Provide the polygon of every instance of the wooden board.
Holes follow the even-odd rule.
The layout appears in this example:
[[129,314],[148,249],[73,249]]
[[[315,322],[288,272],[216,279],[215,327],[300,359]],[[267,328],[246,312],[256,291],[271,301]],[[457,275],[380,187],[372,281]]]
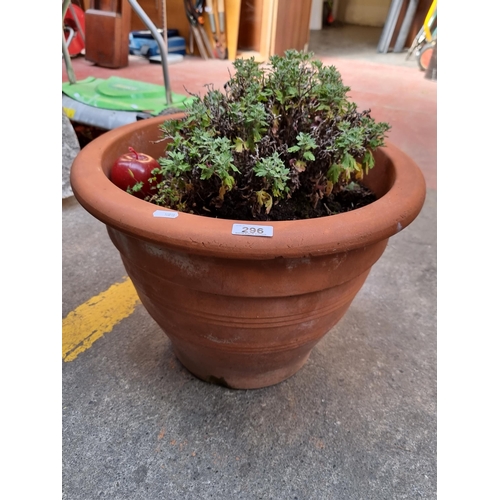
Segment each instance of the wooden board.
[[238,57],[254,57],[260,61],[268,61],[270,56],[274,54],[283,55],[286,49],[308,50],[309,40],[309,28],[312,0],[245,0],[242,9],[242,16],[246,15],[248,19],[240,18],[240,38],[241,42],[238,48]]
[[239,33],[241,6],[242,0],[225,0],[226,18],[227,41],[228,55],[229,60],[233,60],[236,59],[238,43]]
[[119,68],[128,66],[130,21],[131,17],[131,6],[127,0],[96,0],[91,3],[91,8],[85,12],[85,59],[99,66],[111,68]]
[[285,50],[290,49],[302,50],[307,49],[309,42],[309,30],[311,7],[312,0],[277,0],[278,7],[274,23],[275,31],[272,37],[271,53],[280,55],[284,55]]
[[237,51],[237,57],[248,58],[253,57],[258,61],[267,61],[271,52],[271,47],[273,28],[274,18],[275,20],[277,0],[243,0],[241,7],[239,25],[239,33]]

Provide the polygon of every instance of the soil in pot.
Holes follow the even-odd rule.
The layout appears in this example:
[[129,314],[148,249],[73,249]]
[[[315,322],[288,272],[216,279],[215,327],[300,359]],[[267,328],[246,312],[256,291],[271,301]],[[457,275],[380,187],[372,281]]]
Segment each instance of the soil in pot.
[[264,213],[257,214],[253,214],[250,205],[240,205],[232,204],[229,199],[221,208],[213,208],[209,211],[201,209],[192,211],[194,214],[218,218],[237,220],[274,221],[297,220],[329,216],[347,212],[363,207],[377,200],[376,196],[370,189],[360,184],[353,184],[349,189],[345,189],[334,195],[333,194],[325,198],[313,208],[310,201],[306,199],[301,203],[296,199],[283,201],[272,209],[272,217]]

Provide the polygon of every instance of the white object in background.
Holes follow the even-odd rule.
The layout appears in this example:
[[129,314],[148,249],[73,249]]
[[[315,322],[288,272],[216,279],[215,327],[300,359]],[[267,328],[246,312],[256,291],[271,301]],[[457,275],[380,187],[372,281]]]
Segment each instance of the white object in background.
[[323,23],[323,6],[324,0],[312,0],[311,6],[310,25],[310,30],[321,30]]
[[273,226],[267,226],[247,224],[233,224],[232,231],[232,235],[252,236],[257,237],[273,237]]

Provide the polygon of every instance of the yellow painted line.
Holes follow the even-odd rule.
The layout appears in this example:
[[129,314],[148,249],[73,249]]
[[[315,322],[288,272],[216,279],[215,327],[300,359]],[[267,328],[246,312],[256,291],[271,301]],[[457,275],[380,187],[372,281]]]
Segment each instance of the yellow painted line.
[[115,325],[132,314],[140,300],[129,277],[124,282],[115,284],[100,294],[91,298],[71,312],[63,319],[62,328],[62,352],[63,360],[67,362],[74,360],[77,356],[92,346],[92,344],[106,333],[111,332]]

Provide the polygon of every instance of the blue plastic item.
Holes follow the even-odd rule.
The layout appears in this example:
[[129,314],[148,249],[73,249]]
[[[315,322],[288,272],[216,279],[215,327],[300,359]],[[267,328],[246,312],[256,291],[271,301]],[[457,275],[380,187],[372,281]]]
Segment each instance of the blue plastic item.
[[[160,55],[158,44],[149,31],[133,31],[129,33],[129,53],[133,55],[141,55],[147,58]],[[184,38],[179,36],[177,30],[168,30],[167,49],[168,54],[186,55],[186,44]]]

